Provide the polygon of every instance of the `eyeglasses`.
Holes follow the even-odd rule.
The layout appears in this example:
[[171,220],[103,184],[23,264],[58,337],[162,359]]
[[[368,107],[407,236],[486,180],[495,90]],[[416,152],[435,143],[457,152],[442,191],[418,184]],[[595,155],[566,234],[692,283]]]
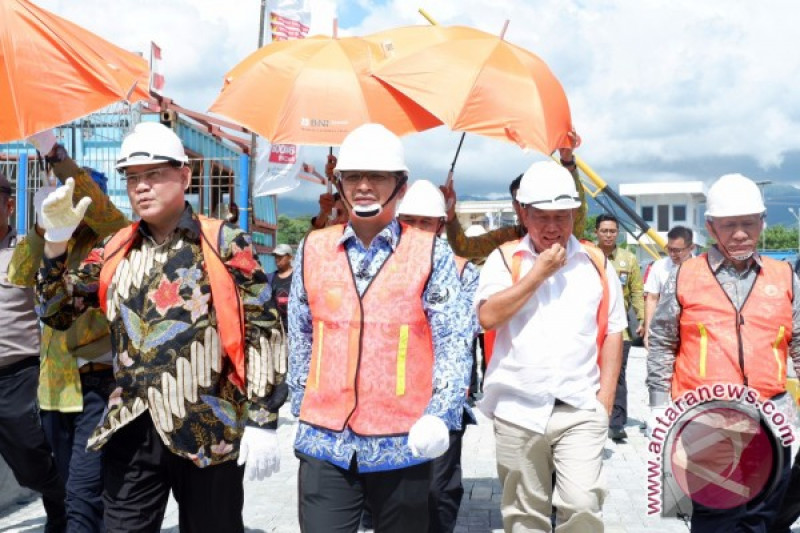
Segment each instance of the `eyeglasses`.
[[163,183],[170,175],[168,171],[178,168],[171,166],[164,166],[132,174],[130,173],[123,173],[121,179],[126,182],[128,187],[131,188],[136,187],[141,182],[146,181],[148,184]]
[[385,184],[394,177],[395,174],[383,172],[342,172],[340,175],[340,179],[344,185],[353,186],[359,184],[363,179],[367,180],[369,184],[375,186]]
[[668,253],[673,255],[677,255],[682,253],[688,249],[693,245],[689,245],[684,247],[679,248],[675,247],[668,247],[667,249]]

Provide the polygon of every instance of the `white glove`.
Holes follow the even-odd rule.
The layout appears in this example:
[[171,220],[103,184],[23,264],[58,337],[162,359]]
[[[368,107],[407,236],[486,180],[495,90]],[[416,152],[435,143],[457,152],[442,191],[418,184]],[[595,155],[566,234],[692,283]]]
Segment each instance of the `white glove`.
[[280,470],[280,455],[276,430],[247,426],[241,438],[239,456],[237,462],[238,466],[245,465],[245,475],[248,480],[261,480]]
[[414,457],[422,457],[432,459],[439,457],[446,452],[450,445],[449,431],[444,422],[438,417],[431,415],[424,415],[414,423],[410,430],[408,438],[408,444]]
[[35,147],[38,152],[44,156],[50,153],[50,152],[55,145],[57,140],[53,130],[46,130],[39,133],[35,134],[25,140]]
[[45,231],[45,240],[49,242],[60,243],[68,241],[75,230],[82,220],[87,209],[91,203],[91,198],[85,197],[80,200],[77,205],[73,207],[73,196],[75,184],[73,178],[67,178],[65,185],[59,187],[45,198],[42,204],[40,225]]
[[41,225],[42,217],[42,205],[47,196],[57,189],[57,182],[54,178],[50,177],[47,185],[44,185],[36,191],[33,200],[37,222]]
[[[667,409],[667,405],[660,406],[651,407],[650,416],[646,424],[645,434],[648,439],[652,438],[652,433],[654,428],[658,425],[657,418],[661,418],[662,420],[666,420],[665,413]],[[664,428],[665,433],[667,428]]]

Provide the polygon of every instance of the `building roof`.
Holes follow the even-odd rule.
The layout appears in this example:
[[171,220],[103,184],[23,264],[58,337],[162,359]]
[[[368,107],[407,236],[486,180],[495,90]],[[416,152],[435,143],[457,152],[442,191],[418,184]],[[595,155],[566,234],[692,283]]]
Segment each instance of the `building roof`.
[[625,183],[619,185],[619,195],[626,196],[662,195],[667,194],[695,194],[705,197],[706,193],[706,187],[703,181],[680,181],[678,182],[657,182]]

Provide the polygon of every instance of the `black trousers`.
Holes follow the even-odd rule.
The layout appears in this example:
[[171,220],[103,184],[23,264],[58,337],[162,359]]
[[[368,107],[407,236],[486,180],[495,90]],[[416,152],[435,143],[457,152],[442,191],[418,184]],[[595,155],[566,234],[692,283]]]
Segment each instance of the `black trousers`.
[[47,516],[46,531],[61,531],[66,527],[65,492],[64,484],[59,474],[41,424],[37,399],[39,368],[39,357],[31,357],[30,359],[0,370],[0,454],[9,466],[17,481],[20,485],[41,493],[43,503]]
[[777,517],[769,530],[772,533],[789,533],[792,525],[800,516],[800,450],[796,456],[789,476],[788,487],[786,491],[781,505],[778,512]]
[[613,408],[609,422],[609,428],[622,429],[627,422],[627,394],[626,371],[628,357],[631,346],[631,342],[627,340],[623,342],[622,363],[618,380]]
[[429,498],[429,533],[452,533],[455,528],[461,501],[464,493],[461,462],[462,443],[466,425],[462,425],[462,430],[450,432],[450,445],[446,453],[432,461],[432,471]]
[[156,533],[160,530],[170,490],[179,506],[179,528],[182,533],[238,533],[244,531],[242,515],[243,503],[243,481],[244,467],[238,467],[234,461],[203,468],[197,467],[190,461],[174,454],[165,447],[154,427],[150,415],[146,412],[117,432],[103,448],[104,503],[105,507],[104,521],[107,533]]
[[357,533],[364,505],[368,502],[371,510],[376,533],[399,533],[424,532],[428,530],[428,500],[431,472],[431,462],[400,469],[368,473],[359,473],[354,459],[349,469],[343,469],[327,462],[299,453],[295,453],[300,461],[298,476],[299,522],[302,533]]
[[68,413],[57,411],[41,410],[41,418],[45,434],[52,449],[59,472],[66,485],[66,500],[68,523],[67,533],[100,533],[104,532],[102,493],[103,489],[102,462],[101,452],[86,450],[87,441],[100,421],[109,396],[116,383],[111,369],[107,370],[80,374],[83,404],[82,412]]

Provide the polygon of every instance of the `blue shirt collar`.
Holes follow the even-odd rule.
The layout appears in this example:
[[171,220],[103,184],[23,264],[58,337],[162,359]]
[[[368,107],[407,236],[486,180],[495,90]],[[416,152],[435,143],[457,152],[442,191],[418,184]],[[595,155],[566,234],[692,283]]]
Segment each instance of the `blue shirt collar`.
[[[374,239],[381,240],[389,244],[393,251],[396,249],[399,240],[401,227],[397,219],[393,218],[390,223],[379,232]],[[348,222],[345,227],[344,231],[338,242],[340,244],[344,244],[352,239],[356,242],[360,242],[360,240],[349,222]],[[365,245],[369,246],[370,242]]]

